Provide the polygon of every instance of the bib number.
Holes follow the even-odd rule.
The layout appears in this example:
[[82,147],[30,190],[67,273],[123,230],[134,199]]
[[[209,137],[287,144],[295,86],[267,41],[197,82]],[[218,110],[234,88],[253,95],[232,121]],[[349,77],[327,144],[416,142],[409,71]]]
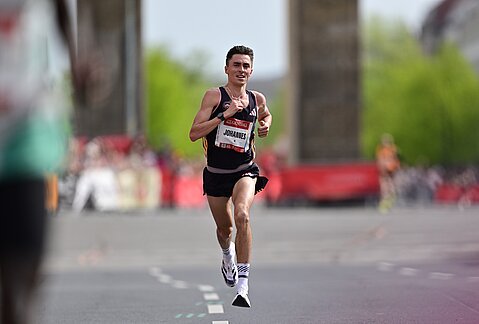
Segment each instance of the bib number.
[[216,136],[215,145],[221,148],[231,149],[237,152],[243,153],[249,148],[250,142],[251,131],[253,123],[248,121],[241,120],[230,118],[219,124]]

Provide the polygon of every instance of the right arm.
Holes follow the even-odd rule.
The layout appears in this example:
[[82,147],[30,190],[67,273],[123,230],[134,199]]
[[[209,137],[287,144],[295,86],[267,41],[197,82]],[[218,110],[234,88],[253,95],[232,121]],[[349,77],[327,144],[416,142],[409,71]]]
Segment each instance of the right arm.
[[202,100],[200,108],[195,117],[189,133],[189,139],[193,142],[207,135],[220,124],[221,120],[218,118],[209,119],[214,108],[218,104],[220,100],[220,94],[219,89],[211,89],[206,92]]
[[[214,118],[210,120],[209,119],[213,110],[219,103],[221,98],[221,94],[219,88],[214,88],[207,91],[204,96],[201,105],[200,109],[196,115],[189,133],[189,139],[193,142],[207,135],[217,127],[221,122],[220,118]],[[233,100],[230,104],[227,110],[223,112],[225,119],[230,118],[242,109],[237,100]]]

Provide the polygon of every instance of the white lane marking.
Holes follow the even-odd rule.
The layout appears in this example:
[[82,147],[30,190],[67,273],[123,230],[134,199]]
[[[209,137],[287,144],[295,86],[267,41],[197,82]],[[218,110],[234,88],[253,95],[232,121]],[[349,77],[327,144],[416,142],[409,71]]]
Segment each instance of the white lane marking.
[[198,288],[200,291],[205,292],[210,292],[214,291],[214,287],[209,285],[199,285]]
[[410,268],[404,267],[399,270],[399,274],[405,276],[416,276],[418,274],[418,270],[413,268]]
[[479,277],[468,277],[467,280],[469,282],[479,282]]
[[205,293],[204,295],[204,299],[208,301],[215,300],[219,300],[219,295],[216,293]]
[[158,276],[158,280],[163,283],[168,284],[166,283],[171,283],[172,279],[171,276],[163,274],[159,274]]
[[185,281],[175,280],[172,283],[172,287],[179,289],[186,289],[188,288],[188,284]]
[[[172,285],[172,287],[179,289],[186,289],[190,286],[187,282],[179,280],[175,280],[169,275],[162,273],[162,270],[158,267],[149,267],[149,273],[150,275],[157,278],[157,280],[163,283]],[[204,292],[204,299],[207,301],[217,301],[220,299],[218,294],[214,292],[215,288],[210,285],[197,285],[197,288],[202,292]],[[208,304],[207,306],[209,314],[224,314],[224,309],[222,304]],[[229,321],[213,321],[212,324],[229,324]],[[192,318],[195,314],[191,313],[184,316],[187,318]],[[177,314],[175,318],[181,318],[184,314]],[[207,315],[203,313],[197,316],[202,317]]]
[[208,307],[208,313],[211,314],[217,314],[224,313],[224,310],[223,305],[219,304],[209,304]]
[[154,277],[158,277],[161,273],[161,269],[158,267],[151,267],[149,270],[149,274]]
[[377,267],[377,268],[379,271],[388,272],[392,271],[395,265],[393,263],[385,262],[380,262]]
[[454,274],[448,273],[435,272],[431,272],[429,275],[429,279],[442,280],[447,280],[452,278],[453,276],[454,278]]

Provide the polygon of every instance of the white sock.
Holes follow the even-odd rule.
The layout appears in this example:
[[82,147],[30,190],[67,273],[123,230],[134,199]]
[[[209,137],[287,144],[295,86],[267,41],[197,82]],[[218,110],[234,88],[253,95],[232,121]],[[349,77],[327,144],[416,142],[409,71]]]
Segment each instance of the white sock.
[[223,257],[225,261],[231,262],[233,257],[232,244],[230,244],[230,246],[226,249],[222,249]]
[[237,291],[240,292],[248,293],[248,281],[250,268],[250,264],[248,263],[238,263],[237,268],[238,266],[238,272],[239,280],[237,286]]

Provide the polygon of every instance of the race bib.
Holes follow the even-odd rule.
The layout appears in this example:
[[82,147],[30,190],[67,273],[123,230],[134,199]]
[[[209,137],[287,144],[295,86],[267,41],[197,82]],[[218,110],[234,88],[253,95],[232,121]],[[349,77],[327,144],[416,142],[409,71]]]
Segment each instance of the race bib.
[[251,131],[253,124],[252,122],[230,118],[219,123],[218,129],[216,135],[215,146],[222,148],[231,149],[237,152],[244,153],[249,147],[250,143]]

